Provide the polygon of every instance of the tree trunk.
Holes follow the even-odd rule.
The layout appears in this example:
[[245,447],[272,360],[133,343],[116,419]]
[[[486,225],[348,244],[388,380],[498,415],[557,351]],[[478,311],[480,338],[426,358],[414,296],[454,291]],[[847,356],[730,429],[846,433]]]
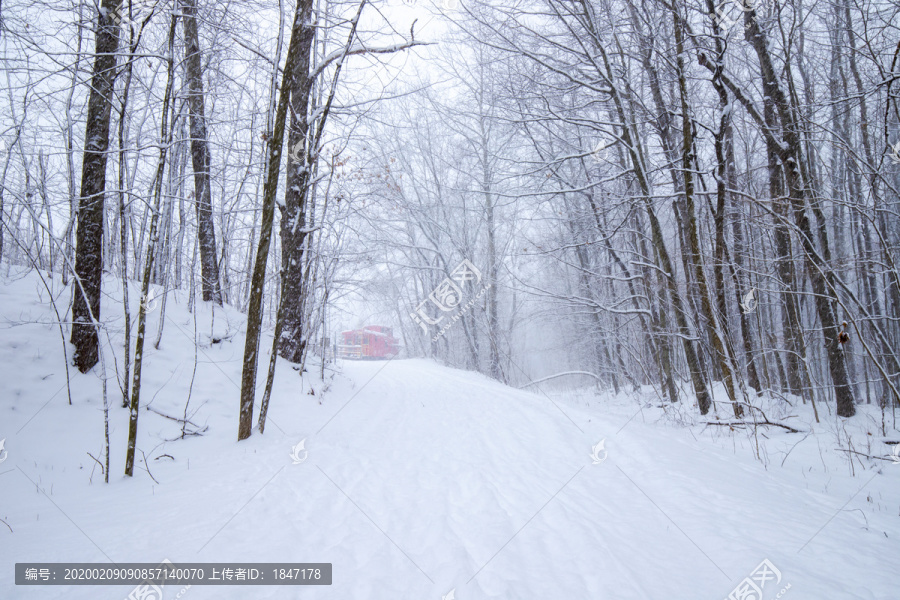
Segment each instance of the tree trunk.
[[297,55],[290,78],[290,102],[291,116],[288,137],[289,156],[284,204],[281,208],[282,294],[283,309],[281,313],[283,319],[278,354],[290,362],[299,364],[302,360],[306,345],[304,326],[306,288],[304,275],[306,262],[305,249],[307,204],[312,165],[307,156],[316,152],[317,148],[310,148],[310,125],[307,119],[313,82],[310,76],[311,60],[314,47],[315,29],[311,22],[313,0],[304,0],[297,5],[301,16],[301,25],[297,33],[299,37],[295,51]]
[[128,106],[131,84],[133,77],[133,69],[134,55],[139,41],[135,39],[134,31],[130,30],[129,50],[127,63],[124,67],[125,77],[121,94],[122,100],[119,108],[118,139],[118,162],[117,185],[119,232],[119,246],[121,257],[121,276],[123,291],[124,339],[125,337],[123,366],[124,370],[122,381],[122,408],[128,407],[129,401],[131,358],[130,354],[131,332],[131,316],[129,302],[128,277],[128,220],[131,214],[126,209],[127,166],[126,161],[127,127],[128,121],[126,113]]
[[82,373],[89,371],[99,360],[99,336],[98,331],[100,315],[101,282],[103,267],[102,249],[107,155],[109,139],[111,100],[116,64],[116,55],[119,39],[119,27],[112,15],[120,10],[121,0],[103,0],[97,23],[96,48],[88,106],[76,235],[75,273],[82,283],[73,287],[73,294],[71,342],[75,349],[72,361]]
[[[787,99],[778,82],[765,33],[761,30],[754,8],[744,12],[746,38],[753,47],[759,60],[763,80],[771,87],[773,99],[783,127],[783,143],[780,147],[780,157],[785,170],[789,199],[803,249],[814,294],[816,308],[823,331],[830,375],[833,382],[839,416],[848,417],[855,415],[855,403],[849,380],[844,353],[838,338],[839,331],[832,305],[832,295],[826,281],[831,276],[830,267],[827,263],[829,252],[826,232],[820,229],[818,237],[814,235],[806,210],[805,184],[802,175],[802,155],[797,125]],[[822,245],[822,260],[816,250],[814,242],[818,239]]]
[[[735,260],[737,267],[727,258],[728,251],[726,246],[725,229],[726,206],[728,199],[734,200],[729,190],[737,189],[731,102],[727,88],[721,80],[721,76],[725,69],[725,45],[716,12],[714,0],[707,0],[706,5],[713,26],[716,58],[712,79],[712,84],[719,97],[719,127],[714,136],[716,160],[717,206],[715,213],[716,245],[716,254],[714,271],[718,313],[721,317],[726,340],[730,338],[725,286],[724,265],[729,263],[738,302],[742,300],[747,290],[736,270],[743,269],[744,252],[742,227],[737,218],[732,224],[735,241]],[[762,390],[753,355],[752,341],[747,314],[741,309],[740,318],[743,346],[747,368],[748,385],[758,393]]]
[[[605,48],[598,42],[596,47],[601,59],[605,73],[603,73],[610,85],[610,93],[622,130],[621,139],[630,157],[634,174],[640,188],[641,196],[651,227],[651,237],[658,263],[670,293],[674,314],[701,414],[707,414],[711,406],[711,399],[695,345],[695,339],[688,324],[685,304],[679,292],[671,259],[666,246],[662,228],[653,205],[651,189],[643,168],[644,163],[642,155],[628,120],[621,96],[614,84],[614,73]],[[586,0],[581,2],[586,18],[591,22],[592,9]]]
[[487,285],[489,285],[486,305],[487,311],[489,346],[489,373],[492,378],[505,382],[505,377],[501,370],[499,346],[500,338],[498,306],[497,265],[495,218],[495,209],[492,186],[492,175],[489,164],[488,147],[488,137],[483,127],[485,119],[481,119],[482,147],[482,188],[485,195],[485,210],[488,245],[487,251],[488,269]]
[[210,174],[211,161],[205,116],[202,62],[197,22],[197,0],[182,0],[183,4],[185,47],[185,77],[188,90],[188,102],[190,113],[191,150],[195,189],[195,204],[197,213],[202,285],[202,299],[222,305],[212,206]]
[[309,0],[297,0],[282,82],[272,130],[268,135],[266,174],[263,192],[262,212],[259,239],[251,278],[247,314],[247,325],[242,373],[238,440],[246,439],[251,435],[260,335],[263,315],[262,310],[267,262],[271,244],[275,202],[279,177],[287,107],[300,40],[304,30],[309,28],[308,21],[305,28],[302,16],[306,5],[306,15],[309,16]]
[[134,463],[138,427],[143,351],[146,328],[148,293],[158,237],[158,222],[162,198],[162,186],[165,170],[167,151],[172,139],[172,127],[175,123],[170,123],[169,116],[174,80],[174,42],[178,14],[173,12],[169,31],[168,48],[168,75],[163,104],[160,138],[160,151],[153,189],[154,196],[151,215],[147,249],[143,269],[141,300],[138,315],[133,378],[131,393],[130,413],[125,472],[126,476],[132,476]]
[[[693,125],[687,100],[687,87],[683,56],[683,35],[682,26],[675,14],[674,23],[676,46],[676,70],[681,101],[682,123],[682,161],[687,228],[687,237],[689,242],[695,277],[699,290],[701,309],[707,322],[714,352],[723,376],[723,381],[736,418],[743,417],[743,407],[738,403],[735,387],[735,379],[730,356],[726,347],[722,328],[716,315],[712,308],[706,277],[702,262],[694,194],[693,159]],[[720,197],[724,202],[724,189],[720,186]],[[717,221],[721,219],[724,212],[723,207]],[[717,231],[721,229],[721,223],[717,223]]]

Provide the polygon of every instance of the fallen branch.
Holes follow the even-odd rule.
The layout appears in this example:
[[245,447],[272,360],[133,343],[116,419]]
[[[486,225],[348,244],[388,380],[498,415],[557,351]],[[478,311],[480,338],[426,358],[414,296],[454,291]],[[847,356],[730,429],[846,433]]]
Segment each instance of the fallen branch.
[[164,442],[175,442],[183,439],[189,436],[202,436],[207,431],[208,427],[204,427],[203,429],[197,431],[187,430],[183,431],[178,437],[172,438],[164,438]]
[[601,378],[593,373],[585,371],[568,371],[549,376],[529,382],[520,388],[521,389],[556,378],[568,375],[586,375],[592,377],[599,382],[603,382]]
[[179,418],[168,415],[148,405],[144,408],[159,415],[169,419],[183,424],[187,424],[191,425],[201,432],[206,431],[207,427],[205,426],[201,428],[200,426],[194,423],[188,419]]
[[763,425],[780,427],[792,433],[802,433],[803,431],[781,423],[765,420],[763,421],[704,421],[703,425],[711,425],[735,427],[736,426],[758,426]]
[[866,457],[865,458],[882,460],[890,462],[895,462],[894,458],[885,458],[883,457],[870,455],[856,451],[842,448],[838,448],[834,450],[836,450],[850,453]]
[[[757,411],[762,416],[762,421],[758,422],[749,422],[748,424],[759,424],[779,426],[794,432],[800,433],[801,431],[780,423],[771,421],[763,411],[762,408],[743,401],[737,400],[733,402],[718,402],[726,405],[737,404],[748,407],[751,410]],[[795,414],[785,418],[796,418]],[[736,423],[746,423],[742,421],[735,422]]]

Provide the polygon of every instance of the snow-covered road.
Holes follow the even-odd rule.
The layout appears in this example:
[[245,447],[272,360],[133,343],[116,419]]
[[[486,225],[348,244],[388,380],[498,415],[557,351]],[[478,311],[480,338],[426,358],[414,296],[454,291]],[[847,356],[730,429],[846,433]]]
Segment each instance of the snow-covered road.
[[[0,435],[7,453],[0,471],[0,573],[0,599],[126,599],[132,587],[15,587],[14,562],[332,562],[334,584],[328,587],[202,586],[166,590],[166,598],[395,600],[508,599],[722,600],[766,559],[780,573],[765,582],[763,598],[892,599],[900,598],[900,518],[900,465],[856,460],[853,473],[837,442],[835,417],[827,417],[808,435],[761,429],[758,437],[660,419],[659,409],[631,398],[521,391],[474,373],[451,369],[423,359],[341,363],[321,381],[280,364],[266,433],[235,443],[242,340],[236,315],[218,313],[214,327],[227,330],[222,343],[209,343],[209,313],[198,319],[201,345],[191,396],[191,421],[208,428],[203,436],[181,440],[179,424],[150,411],[141,411],[138,469],[133,480],[122,477],[128,412],[117,405],[115,379],[110,379],[112,475],[106,486],[92,456],[102,457],[102,407],[97,374],[73,375],[73,406],[67,406],[59,338],[47,306],[32,297],[29,278],[0,289],[0,302],[9,325],[0,339],[0,376],[8,384],[0,396]],[[171,304],[162,349],[148,351],[142,398],[160,413],[182,416],[193,372],[193,324],[182,304]],[[863,408],[846,428],[862,451],[878,422]],[[109,325],[116,354],[120,351],[114,321]]]
[[[322,588],[242,587],[191,587],[182,598],[441,598],[454,590],[454,598],[614,598],[618,599],[723,598],[766,558],[781,572],[781,582],[767,581],[765,599],[787,587],[786,598],[892,598],[899,578],[890,558],[897,556],[900,533],[895,514],[864,515],[857,510],[870,494],[890,489],[895,503],[899,473],[866,473],[824,495],[779,467],[767,470],[747,452],[724,449],[707,439],[694,440],[683,430],[669,429],[625,417],[591,415],[543,395],[514,390],[476,374],[446,368],[425,360],[397,360],[389,362],[347,362],[325,397],[301,392],[295,372],[280,378],[266,434],[235,445],[224,413],[230,399],[223,393],[219,428],[213,408],[208,437],[168,444],[153,455],[172,455],[150,465],[158,486],[146,474],[128,482],[114,475],[110,486],[86,485],[87,475],[57,456],[52,468],[43,462],[4,465],[2,506],[16,533],[4,534],[2,586],[4,598],[125,598],[127,587],[15,588],[11,578],[11,561],[217,561],[332,562],[334,585]],[[306,460],[293,465],[291,447],[305,438]],[[853,490],[869,486],[840,511]]]

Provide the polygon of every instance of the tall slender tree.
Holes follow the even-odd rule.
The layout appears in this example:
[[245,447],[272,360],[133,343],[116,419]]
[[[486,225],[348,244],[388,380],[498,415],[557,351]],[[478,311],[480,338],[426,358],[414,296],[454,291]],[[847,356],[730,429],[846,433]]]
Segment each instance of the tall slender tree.
[[183,0],[183,24],[185,40],[185,76],[190,117],[191,154],[194,177],[194,195],[197,218],[197,227],[200,256],[202,291],[202,300],[222,304],[213,214],[211,183],[211,155],[209,147],[205,110],[202,58],[199,39],[197,15],[198,11],[197,0]]
[[75,273],[82,283],[73,287],[73,293],[71,341],[75,349],[73,359],[80,372],[88,372],[99,360],[99,333],[100,305],[103,263],[103,240],[107,155],[109,140],[112,93],[116,69],[116,53],[118,48],[120,29],[119,25],[122,0],[103,0],[100,6],[95,34],[95,51],[88,106],[82,167],[81,191],[79,201],[76,234]]

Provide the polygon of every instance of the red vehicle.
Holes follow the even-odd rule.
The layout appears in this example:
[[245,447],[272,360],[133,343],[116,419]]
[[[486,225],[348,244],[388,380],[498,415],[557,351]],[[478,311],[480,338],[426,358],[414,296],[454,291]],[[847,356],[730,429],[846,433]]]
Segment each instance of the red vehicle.
[[357,359],[381,359],[395,357],[399,351],[399,341],[393,337],[391,328],[380,326],[368,326],[361,329],[341,332],[342,342],[338,347],[338,356],[342,358]]

